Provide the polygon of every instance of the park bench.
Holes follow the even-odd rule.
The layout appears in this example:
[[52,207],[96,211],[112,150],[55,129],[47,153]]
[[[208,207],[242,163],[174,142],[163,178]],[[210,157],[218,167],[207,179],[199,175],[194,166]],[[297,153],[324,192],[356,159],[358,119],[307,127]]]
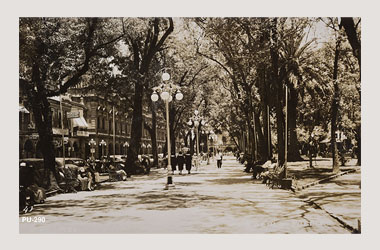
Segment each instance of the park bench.
[[280,180],[281,181],[285,176],[285,168],[283,167],[279,168],[276,168],[272,171],[274,172],[269,172],[268,177],[267,175],[268,179],[266,183],[268,185],[266,186],[270,186],[273,189],[274,186],[278,187],[281,186]]
[[281,166],[283,167],[278,167],[269,172],[266,177],[266,185],[271,187],[273,190],[274,186],[284,189],[290,189],[292,184],[292,179],[290,178],[285,178],[285,167]]

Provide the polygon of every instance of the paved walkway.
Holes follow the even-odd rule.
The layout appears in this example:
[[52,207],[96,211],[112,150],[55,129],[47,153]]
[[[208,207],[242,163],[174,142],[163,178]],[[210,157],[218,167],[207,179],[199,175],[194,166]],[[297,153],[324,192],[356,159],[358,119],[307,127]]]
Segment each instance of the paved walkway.
[[328,213],[353,231],[359,231],[359,221],[361,218],[361,190],[360,186],[361,180],[361,172],[359,168],[356,172],[341,176],[324,183],[313,186],[301,191],[297,197],[304,198],[320,207]]
[[306,197],[299,197],[290,191],[278,189],[271,189],[262,184],[253,182],[250,175],[243,172],[244,167],[231,158],[226,158],[221,169],[217,169],[214,162],[189,175],[174,175],[175,190],[163,190],[166,179],[165,175],[166,171],[162,169],[152,172],[150,176],[135,176],[126,182],[103,183],[101,189],[91,192],[80,192],[76,194],[62,194],[49,198],[46,203],[36,207],[29,217],[44,217],[45,223],[21,222],[26,217],[20,214],[20,233],[27,233],[351,233],[322,209],[317,208],[304,201]]

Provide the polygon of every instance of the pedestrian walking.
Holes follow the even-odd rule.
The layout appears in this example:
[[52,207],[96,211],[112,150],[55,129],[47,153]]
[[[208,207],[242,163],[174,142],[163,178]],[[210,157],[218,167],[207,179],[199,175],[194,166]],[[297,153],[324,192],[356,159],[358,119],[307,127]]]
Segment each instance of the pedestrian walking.
[[166,154],[163,156],[163,160],[164,168],[167,169],[168,163],[168,158]]
[[177,157],[177,161],[179,173],[181,176],[183,168],[185,161],[185,159],[183,153],[180,151]]
[[185,161],[186,169],[188,172],[189,175],[191,173],[192,161],[192,157],[190,153],[190,151],[189,149],[185,155]]
[[176,155],[172,154],[171,157],[171,161],[172,173],[174,174],[177,169],[177,159]]
[[217,167],[220,168],[221,168],[222,164],[223,155],[222,152],[218,151],[216,159],[217,159]]

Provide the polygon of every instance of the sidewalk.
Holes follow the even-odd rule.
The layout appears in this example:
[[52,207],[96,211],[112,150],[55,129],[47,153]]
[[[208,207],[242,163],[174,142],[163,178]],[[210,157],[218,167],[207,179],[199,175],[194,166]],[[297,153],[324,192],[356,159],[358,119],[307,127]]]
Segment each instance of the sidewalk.
[[194,170],[191,174],[178,175],[178,170],[173,177],[174,187],[168,190],[164,189],[167,171],[163,169],[158,169],[149,175],[133,176],[127,181],[103,183],[100,188],[92,192],[83,192],[62,194],[52,197],[44,204],[37,206],[29,216],[38,217],[44,217],[45,223],[32,223],[22,222],[23,216],[20,216],[20,233],[151,233],[192,234],[271,233],[339,233],[346,234],[351,232],[323,210],[309,204],[303,198],[299,198],[291,191],[279,189],[271,189],[260,183],[253,183],[249,175],[243,171],[244,167],[233,158],[226,156],[221,169],[216,167],[214,160],[207,166],[204,161],[198,170]]
[[340,166],[340,172],[336,174],[332,173],[332,159],[320,158],[313,162],[313,168],[309,168],[309,161],[297,162],[292,162],[288,163],[288,176],[293,177],[292,190],[298,197],[303,199],[308,203],[322,209],[346,228],[355,233],[361,232],[360,224],[361,216],[361,167],[356,165],[356,159],[350,159],[345,166]]
[[316,206],[328,213],[332,217],[341,223],[346,228],[355,233],[360,233],[361,231],[360,225],[361,215],[361,190],[360,186],[361,182],[361,173],[360,169],[352,173],[340,176],[325,183],[322,183],[303,190],[297,193],[298,197],[303,199],[307,202]]
[[292,186],[292,190],[296,192],[301,190],[333,179],[346,174],[353,173],[360,170],[360,166],[356,166],[356,159],[350,159],[346,164],[346,166],[340,166],[340,173],[332,173],[332,160],[327,158],[318,158],[315,160],[313,160],[313,166],[311,169],[309,166],[309,161],[289,162],[287,166],[288,171],[287,172],[288,176],[293,179]]
[[318,178],[332,177],[330,161],[321,159],[315,168],[310,171],[308,161],[289,163],[289,173],[298,175],[297,184],[306,186],[310,182],[317,183],[294,192],[280,189],[272,189],[258,181],[252,181],[249,174],[243,172],[244,166],[231,157],[225,157],[222,168],[218,169],[215,161],[211,160],[209,166],[203,161],[198,171],[194,170],[191,174],[173,175],[175,188],[164,192],[167,170],[162,168],[152,169],[150,175],[134,175],[125,182],[103,182],[100,188],[92,192],[79,192],[75,194],[63,194],[52,197],[45,203],[35,208],[33,215],[46,217],[46,225],[21,224],[21,232],[64,232],[97,233],[244,233],[339,233],[360,232],[358,222],[361,218],[361,192],[360,187],[361,175],[360,168],[349,163],[347,167],[341,167],[342,174],[347,170],[356,171],[320,183]]

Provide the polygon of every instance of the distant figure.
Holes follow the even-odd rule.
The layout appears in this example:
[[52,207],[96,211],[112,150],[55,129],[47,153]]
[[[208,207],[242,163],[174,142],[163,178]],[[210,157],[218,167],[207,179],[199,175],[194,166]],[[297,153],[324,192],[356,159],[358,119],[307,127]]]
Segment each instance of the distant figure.
[[258,161],[253,165],[252,170],[253,170],[252,179],[260,178],[262,173],[267,172],[270,166],[271,166],[272,162],[271,160],[266,160],[268,161],[264,162],[260,160],[261,161]]
[[221,168],[222,164],[223,155],[222,152],[218,151],[216,158],[217,160],[217,167],[220,168]]
[[93,190],[92,185],[92,177],[90,172],[85,170],[85,168],[84,167],[80,167],[78,171],[78,177],[77,177],[80,182],[80,190],[86,190],[91,191]]
[[177,169],[177,159],[176,155],[172,154],[171,157],[171,161],[172,173],[174,174]]
[[186,169],[188,172],[189,175],[191,170],[192,164],[192,157],[190,153],[190,150],[188,150],[185,155],[185,161]]
[[144,157],[142,160],[141,165],[143,166],[144,170],[144,174],[145,174],[149,175],[150,171],[150,165],[147,158]]
[[168,158],[166,154],[165,154],[163,158],[163,160],[164,168],[167,169],[168,163]]
[[62,170],[64,175],[65,183],[65,193],[72,193],[70,192],[76,193],[76,186],[77,188],[80,184],[80,182],[77,178],[78,174],[77,171],[73,170],[66,165],[65,165]]
[[185,162],[185,158],[182,152],[180,151],[177,157],[178,170],[180,171],[179,173],[181,176],[183,168]]

